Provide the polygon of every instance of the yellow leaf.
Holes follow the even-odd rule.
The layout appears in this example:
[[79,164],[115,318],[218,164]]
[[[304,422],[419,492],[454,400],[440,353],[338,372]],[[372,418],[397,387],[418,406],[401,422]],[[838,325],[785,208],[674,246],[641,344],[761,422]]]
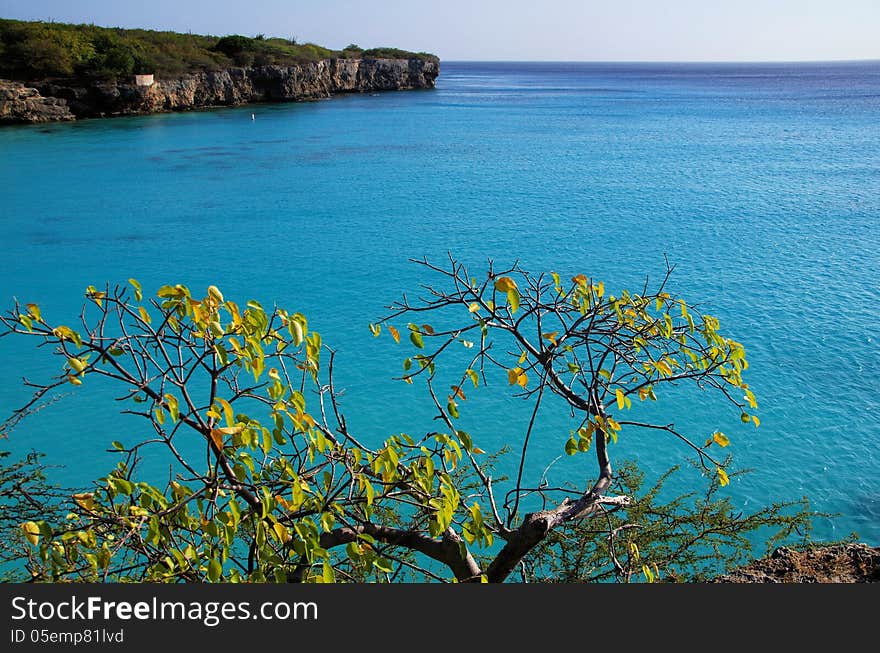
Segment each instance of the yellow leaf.
[[207,290],[209,296],[213,299],[219,304],[222,304],[224,300],[223,296],[219,289],[215,285],[210,285]]
[[507,296],[510,307],[512,313],[516,313],[518,311],[520,304],[520,297],[519,293],[517,289],[512,289],[507,292]]
[[220,429],[212,429],[210,433],[210,438],[217,450],[222,451],[223,447],[223,435]]
[[304,339],[304,332],[302,324],[297,319],[291,319],[288,326],[288,329],[293,339],[294,346],[297,346],[301,345]]
[[760,426],[760,420],[757,416],[753,415],[752,414],[751,419],[756,427],[756,428]]
[[584,274],[579,274],[570,279],[575,283],[579,285],[585,286],[588,280]]
[[723,487],[729,485],[729,478],[726,472],[721,467],[717,467],[716,470],[720,485]]
[[38,544],[40,535],[40,531],[38,525],[31,521],[20,524],[27,540],[34,546]]
[[649,395],[650,391],[648,387],[644,385],[644,387],[639,388],[638,393],[640,400],[644,401]]
[[80,373],[84,370],[86,366],[86,362],[78,358],[72,358],[67,358],[67,362],[71,369],[73,369],[76,373]]
[[508,293],[512,290],[517,290],[517,286],[515,282],[512,278],[508,277],[499,277],[494,283],[495,289],[501,292]]
[[485,451],[478,447],[474,447],[473,449],[473,453],[476,454],[485,454]]
[[507,370],[508,381],[510,385],[518,385],[525,388],[529,379],[521,367],[518,367]]
[[468,309],[470,313],[475,313],[479,311],[480,309],[480,305],[475,302],[470,304]]
[[400,335],[398,330],[394,327],[390,325],[387,325],[387,328],[392,337],[396,343],[400,343]]
[[622,390],[619,388],[615,391],[616,397],[616,401],[618,410],[623,410],[625,403],[625,396]]
[[285,544],[291,537],[289,532],[284,525],[279,522],[275,522],[272,527],[279,541]]
[[78,385],[76,386],[82,385],[83,381],[79,378],[71,375],[72,376],[68,376],[67,381],[73,385]]
[[744,398],[748,401],[751,408],[756,410],[758,407],[754,394],[750,389],[746,389],[746,394]]
[[730,444],[730,440],[727,436],[720,432],[715,432],[712,436],[712,440],[720,446],[722,447],[726,447]]
[[173,395],[169,394],[165,394],[164,397],[166,406],[167,406],[173,422],[177,422],[179,415],[179,411],[178,400]]
[[239,425],[239,426],[224,427],[212,429],[222,435],[235,435],[242,432],[244,430],[244,426]]
[[458,397],[463,400],[467,400],[460,386],[456,385],[451,387],[453,393],[453,397]]
[[151,322],[151,318],[148,313],[146,309],[142,306],[138,307],[139,313],[141,317],[141,318],[145,323],[150,324]]
[[87,510],[92,510],[95,508],[96,504],[94,500],[94,493],[79,493],[77,494],[73,494],[72,497],[76,504],[83,508]]
[[673,372],[670,366],[666,361],[660,359],[655,365],[656,369],[662,373],[667,376],[672,376]]
[[640,552],[638,546],[634,541],[629,543],[630,550],[634,559],[634,560],[638,561],[640,557]]
[[234,415],[233,410],[230,404],[227,400],[221,398],[217,398],[216,400],[218,404],[222,407],[227,425],[232,427],[234,424]]
[[26,306],[28,310],[29,315],[38,321],[41,321],[41,313],[39,308],[37,304],[32,303],[28,303]]
[[528,352],[527,351],[523,351],[520,356],[518,360],[519,365],[523,363],[527,360],[528,356]]
[[597,283],[596,290],[597,297],[602,298],[604,294],[605,290],[604,286],[604,282],[601,281]]
[[141,301],[142,297],[142,288],[140,283],[136,279],[130,278],[128,281],[130,285],[134,288],[135,292],[135,297],[136,301]]
[[558,331],[554,331],[552,332],[542,334],[543,338],[549,341],[556,346],[557,342]]
[[470,379],[474,387],[478,387],[479,381],[478,375],[476,371],[472,369],[468,369],[466,372],[467,377]]

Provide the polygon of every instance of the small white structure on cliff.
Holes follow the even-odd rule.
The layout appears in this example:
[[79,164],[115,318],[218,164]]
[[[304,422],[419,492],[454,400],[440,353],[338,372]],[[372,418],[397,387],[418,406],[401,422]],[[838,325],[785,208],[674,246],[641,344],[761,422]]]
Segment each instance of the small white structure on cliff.
[[154,74],[139,74],[135,76],[135,82],[138,87],[151,87],[154,83]]

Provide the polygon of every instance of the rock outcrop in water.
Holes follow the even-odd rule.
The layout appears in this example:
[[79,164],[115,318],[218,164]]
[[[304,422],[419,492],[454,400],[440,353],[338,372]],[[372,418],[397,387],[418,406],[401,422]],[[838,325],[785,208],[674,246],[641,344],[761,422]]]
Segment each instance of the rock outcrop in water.
[[289,66],[266,66],[199,72],[174,78],[158,79],[150,86],[138,86],[134,79],[116,82],[53,80],[34,84],[37,90],[29,89],[18,83],[0,81],[0,121],[29,123],[78,118],[139,114],[251,103],[316,100],[343,93],[433,88],[439,72],[439,62],[429,59],[414,58],[410,59],[329,59]]
[[54,97],[43,97],[38,90],[18,82],[0,80],[0,124],[7,123],[38,123],[73,120],[76,118],[71,112],[65,100]]

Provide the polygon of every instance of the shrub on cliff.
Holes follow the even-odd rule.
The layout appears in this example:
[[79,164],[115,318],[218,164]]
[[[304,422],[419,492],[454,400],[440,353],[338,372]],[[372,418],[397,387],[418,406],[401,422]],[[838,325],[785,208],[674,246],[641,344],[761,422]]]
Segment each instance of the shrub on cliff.
[[[50,345],[64,366],[58,378],[38,387],[30,404],[14,414],[5,431],[55,389],[102,379],[118,386],[128,410],[143,419],[147,432],[114,444],[120,463],[88,491],[72,495],[69,519],[60,524],[47,519],[25,521],[19,532],[28,543],[28,569],[35,579],[187,581],[484,580],[497,583],[516,575],[567,580],[586,578],[577,566],[585,557],[617,580],[672,578],[688,575],[688,543],[741,547],[742,533],[770,524],[788,533],[806,518],[803,511],[785,518],[783,507],[744,518],[713,496],[689,509],[682,502],[661,503],[656,488],[644,493],[634,469],[616,474],[612,461],[615,441],[647,428],[695,456],[715,492],[729,483],[729,462],[714,453],[730,443],[722,432],[688,435],[673,428],[671,419],[647,423],[629,413],[637,404],[658,402],[672,385],[693,384],[729,403],[743,422],[758,424],[755,398],[743,376],[747,366],[743,345],[721,334],[718,320],[666,291],[667,278],[654,289],[611,295],[602,283],[580,274],[565,282],[556,274],[531,274],[517,266],[489,269],[478,277],[452,259],[446,267],[420,262],[437,279],[416,302],[403,297],[371,331],[406,349],[401,383],[422,383],[438,427],[420,436],[393,434],[380,441],[349,429],[335,381],[336,356],[301,313],[228,300],[216,286],[197,296],[183,285],[165,285],[147,302],[138,283],[87,290],[82,325],[75,328],[54,321],[35,304],[19,305],[0,318],[6,332]],[[503,426],[511,436],[513,478],[495,476],[495,459],[480,447],[480,434],[465,432],[461,417],[470,395],[499,384],[530,404],[530,420]],[[537,436],[537,415],[549,401],[572,416],[570,432],[551,446],[580,465],[577,484],[551,484],[524,464]],[[138,463],[146,451],[166,457],[176,473],[158,486],[139,473]],[[562,559],[574,560],[566,576],[553,566]]]
[[372,58],[377,59],[381,58],[396,59],[405,59],[414,58],[429,61],[438,61],[437,56],[429,53],[421,52],[416,53],[389,47],[380,47],[366,50],[361,53],[364,58]]
[[[126,77],[134,73],[155,73],[161,75],[175,75],[202,70],[215,70],[231,66],[270,65],[291,65],[346,55],[313,43],[297,44],[293,39],[267,38],[253,38],[237,35],[218,37],[134,29],[105,28],[89,25],[19,21],[0,19],[0,77],[26,81],[55,77]],[[382,56],[425,57],[395,49],[396,55],[386,54]]]

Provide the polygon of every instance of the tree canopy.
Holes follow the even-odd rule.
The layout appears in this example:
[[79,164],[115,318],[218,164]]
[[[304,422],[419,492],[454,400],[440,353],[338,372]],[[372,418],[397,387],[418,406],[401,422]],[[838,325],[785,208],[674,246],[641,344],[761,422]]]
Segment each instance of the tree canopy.
[[[63,385],[86,386],[96,376],[115,383],[128,412],[140,417],[147,429],[131,442],[113,442],[121,461],[90,490],[73,494],[66,521],[30,520],[20,526],[29,546],[27,570],[37,580],[248,581],[306,582],[422,580],[503,582],[516,573],[541,581],[562,558],[580,560],[558,579],[675,578],[702,560],[692,549],[698,543],[742,547],[745,532],[772,525],[788,536],[803,524],[808,512],[802,504],[775,506],[747,516],[714,495],[729,482],[728,459],[714,453],[730,443],[722,432],[695,435],[679,432],[669,422],[647,423],[627,416],[634,402],[661,402],[667,386],[689,383],[723,398],[744,421],[759,425],[756,400],[743,376],[748,366],[743,345],[721,334],[718,320],[667,290],[669,274],[656,287],[610,294],[603,283],[581,273],[566,281],[556,274],[533,274],[516,265],[500,269],[492,264],[478,277],[451,257],[445,266],[418,261],[435,280],[416,301],[404,295],[370,331],[407,350],[400,382],[423,384],[439,428],[418,436],[391,433],[379,443],[349,429],[334,376],[336,355],[301,313],[251,300],[237,304],[213,286],[198,294],[181,284],[163,286],[147,300],[139,283],[89,288],[80,325],[52,322],[35,303],[17,305],[1,318],[5,335],[27,336],[49,345],[64,367],[56,379],[35,386],[34,398],[6,421],[6,432]],[[658,500],[658,486],[642,493],[640,473],[629,465],[616,475],[610,445],[638,428],[665,433],[712,476],[707,494],[692,507]],[[519,457],[516,477],[493,478],[493,459],[460,424],[469,393],[500,386],[531,405],[533,415],[512,455]],[[581,481],[568,487],[548,487],[524,466],[540,404],[555,395],[577,421],[571,436],[558,442],[560,452],[582,461]],[[163,485],[139,476],[139,462],[147,448],[160,450],[176,471]],[[458,381],[441,386],[442,366],[452,369]],[[594,574],[583,571],[584,555],[603,570]],[[660,523],[680,528],[674,535],[658,536]],[[663,543],[653,559],[643,551],[652,541]],[[659,508],[675,516],[657,521]]]

